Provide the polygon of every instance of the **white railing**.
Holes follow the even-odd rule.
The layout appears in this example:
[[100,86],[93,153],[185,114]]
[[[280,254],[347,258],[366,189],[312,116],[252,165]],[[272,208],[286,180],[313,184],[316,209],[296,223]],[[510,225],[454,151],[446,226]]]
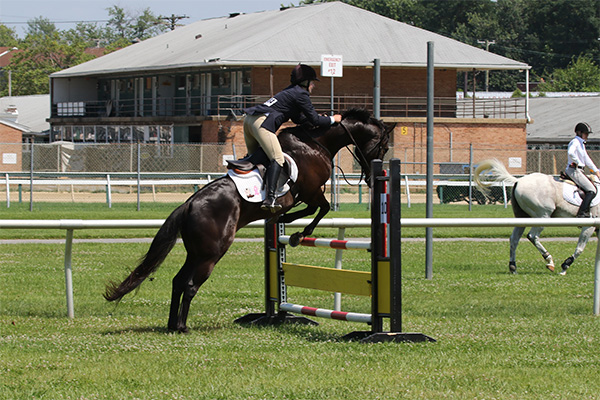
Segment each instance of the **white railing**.
[[[72,248],[74,229],[112,229],[159,228],[165,221],[161,219],[134,220],[64,220],[0,220],[0,229],[62,229],[66,230],[64,267],[68,318],[74,318],[72,277]],[[509,227],[558,226],[562,227],[579,226],[593,226],[600,229],[600,218],[557,218],[553,219],[543,218],[412,218],[401,220],[401,227]],[[346,218],[323,219],[317,227],[337,228],[341,230],[347,227],[371,227],[371,220],[367,218],[362,219]],[[595,261],[593,315],[600,315],[600,239],[597,245]],[[310,223],[311,219],[301,219],[285,225],[291,227],[303,227]],[[260,228],[264,226],[264,221],[260,220],[247,225],[248,228]]]
[[[222,176],[223,173],[203,174],[203,177],[182,179],[174,178],[153,178],[149,177],[133,178],[113,178],[114,175],[108,174],[101,177],[80,177],[76,178],[66,177],[49,178],[41,177],[30,178],[20,177],[11,177],[9,173],[4,173],[0,178],[0,187],[4,188],[4,192],[6,196],[6,207],[10,209],[12,194],[15,190],[10,186],[27,187],[44,187],[51,186],[71,188],[71,197],[74,197],[73,187],[87,188],[103,187],[106,192],[106,203],[112,208],[112,198],[113,188],[118,186],[127,187],[135,186],[140,187],[151,187],[154,201],[156,201],[156,187],[178,185],[197,186],[201,187]],[[464,179],[468,179],[468,175],[451,175],[444,178],[433,180],[433,187],[442,187],[442,192],[438,194],[440,203],[444,203],[443,197],[453,197],[443,195],[443,188],[447,186],[451,190],[462,188],[466,190],[465,194],[454,191],[455,195],[469,201],[469,194],[471,194],[471,202],[475,199],[476,184],[467,180],[449,180],[453,177]],[[354,173],[345,174],[346,179],[342,179],[341,175],[336,175],[335,181],[328,180],[325,185],[329,187],[335,185],[334,192],[339,196],[340,187],[361,186],[368,190],[364,179],[359,179],[362,175]],[[411,190],[426,189],[426,181],[416,174],[403,175],[403,186],[407,199],[407,205],[410,209],[412,203]],[[507,188],[512,186],[494,182],[489,185],[500,188],[500,194],[496,200],[501,201],[506,209],[508,203]],[[468,191],[469,185],[473,188],[472,192]],[[459,201],[457,199],[448,201]],[[332,203],[337,202],[332,199]]]

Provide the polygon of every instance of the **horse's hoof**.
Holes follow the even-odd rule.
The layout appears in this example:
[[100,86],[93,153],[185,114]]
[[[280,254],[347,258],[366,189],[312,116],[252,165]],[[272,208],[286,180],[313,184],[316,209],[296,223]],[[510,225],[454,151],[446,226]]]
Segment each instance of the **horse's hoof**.
[[566,275],[566,273],[571,264],[574,262],[574,257],[572,256],[570,256],[563,262],[561,266],[562,270],[560,273],[560,275]]
[[174,327],[168,327],[168,333],[176,333],[185,334],[189,333],[189,330],[187,326],[186,326],[182,328],[176,328],[178,327],[172,328]]
[[546,266],[548,270],[549,270],[554,273],[555,271],[555,266],[552,264],[547,264]]
[[511,274],[517,274],[517,269],[516,264],[512,263],[509,263],[509,270]]
[[289,245],[292,247],[297,247],[303,239],[304,237],[301,233],[297,232],[293,234],[292,234],[289,239]]

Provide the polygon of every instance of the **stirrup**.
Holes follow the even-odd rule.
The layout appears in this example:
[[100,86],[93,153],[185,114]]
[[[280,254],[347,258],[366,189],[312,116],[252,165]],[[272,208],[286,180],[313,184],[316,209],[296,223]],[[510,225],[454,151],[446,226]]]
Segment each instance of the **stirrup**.
[[262,203],[260,208],[265,211],[271,211],[271,213],[275,213],[282,209],[281,205],[277,203],[275,198],[268,198]]

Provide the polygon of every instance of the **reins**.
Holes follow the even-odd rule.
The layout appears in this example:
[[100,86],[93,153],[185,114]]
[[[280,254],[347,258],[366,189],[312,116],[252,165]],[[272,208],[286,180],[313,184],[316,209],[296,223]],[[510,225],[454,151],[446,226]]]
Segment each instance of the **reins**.
[[[361,175],[359,181],[362,179],[363,175],[366,177],[371,175],[370,165],[361,149],[358,145],[355,139],[346,125],[342,122],[339,123],[343,128],[350,138],[356,149],[354,152],[348,146],[345,146],[357,162],[362,166],[361,171]],[[338,166],[343,176],[345,181],[350,184],[346,178],[344,173],[342,169]],[[358,152],[358,157],[356,153],[356,152]]]
[[[338,123],[344,130],[350,139],[352,143],[355,147],[355,151],[350,150],[349,145],[345,146],[350,153],[353,157],[361,166],[361,175],[359,181],[362,180],[363,176],[367,177],[371,175],[370,166],[363,152],[352,134],[346,125],[342,122]],[[325,151],[329,159],[331,159],[332,169],[334,166],[333,156],[329,150],[312,136],[308,132],[302,131],[312,142],[316,144]],[[350,185],[351,185],[347,179],[344,172],[340,166],[336,166],[341,172],[344,180]],[[382,138],[380,138],[378,145],[381,143]]]

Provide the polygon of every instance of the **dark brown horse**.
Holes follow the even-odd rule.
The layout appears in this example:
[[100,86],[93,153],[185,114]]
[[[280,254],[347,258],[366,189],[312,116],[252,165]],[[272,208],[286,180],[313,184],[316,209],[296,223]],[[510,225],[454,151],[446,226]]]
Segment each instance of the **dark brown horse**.
[[[230,247],[238,230],[254,220],[267,219],[281,215],[280,221],[287,222],[310,215],[319,210],[314,220],[300,233],[295,234],[295,240],[300,241],[302,237],[310,235],[318,223],[331,208],[323,192],[323,186],[331,175],[333,157],[342,147],[355,144],[357,159],[369,178],[370,161],[374,159],[382,159],[388,148],[389,133],[394,127],[387,127],[364,110],[350,110],[344,114],[342,123],[326,128],[310,130],[300,126],[283,130],[278,136],[283,150],[295,160],[298,166],[298,176],[290,191],[278,200],[284,206],[277,215],[260,209],[260,203],[249,203],[239,195],[232,180],[226,176],[218,179],[205,186],[172,212],[157,233],[141,262],[122,283],[111,282],[107,286],[104,297],[109,301],[119,300],[138,286],[159,267],[173,247],[180,233],[187,252],[186,260],[172,282],[172,294],[168,326],[169,331],[187,332],[186,323],[191,301],[201,286],[209,277],[215,265]],[[288,214],[284,214],[299,203],[305,203],[307,208]]]

